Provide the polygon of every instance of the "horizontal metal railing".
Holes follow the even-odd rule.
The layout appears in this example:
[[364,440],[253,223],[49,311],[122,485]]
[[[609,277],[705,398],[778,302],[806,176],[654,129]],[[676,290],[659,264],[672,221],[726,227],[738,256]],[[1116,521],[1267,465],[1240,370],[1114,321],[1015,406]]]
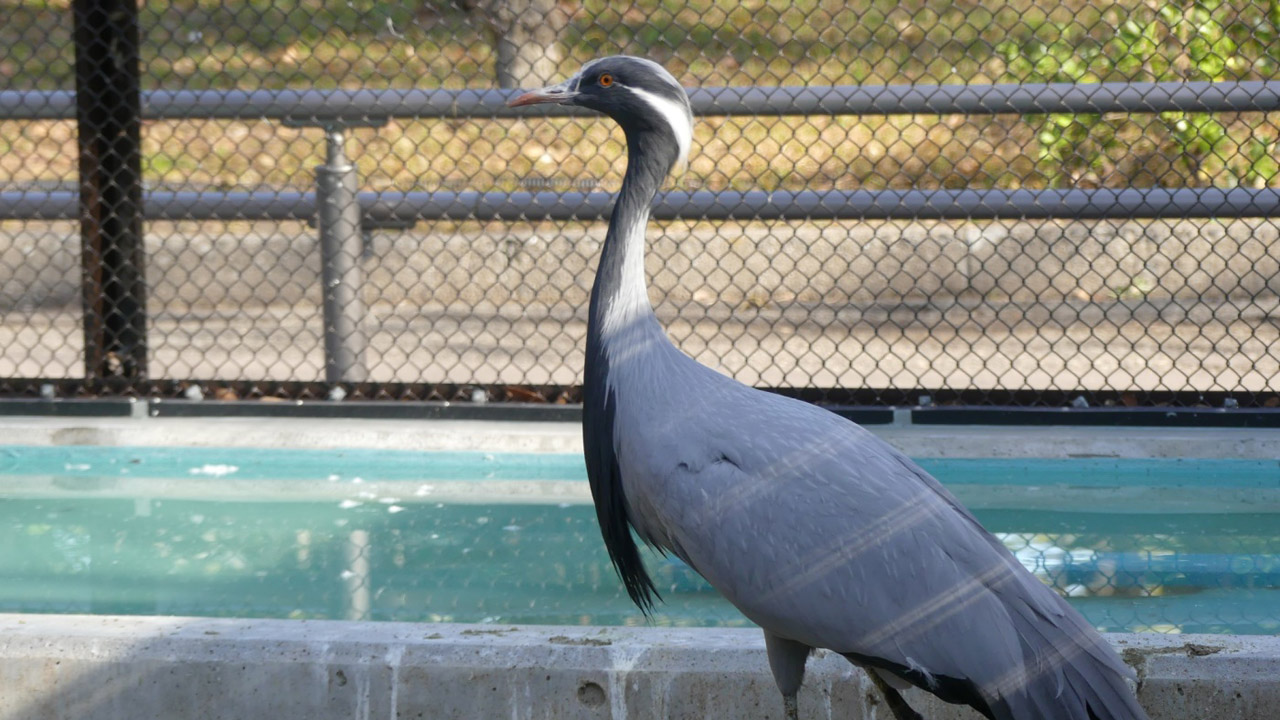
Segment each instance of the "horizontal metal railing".
[[[978,190],[675,191],[662,194],[653,214],[656,219],[912,219],[1241,217],[1275,215],[1280,206],[1276,189]],[[1065,84],[921,85],[696,88],[690,91],[695,113],[702,115],[758,115],[960,113],[968,114],[1204,111],[1209,112],[1280,111],[1280,81]],[[519,91],[495,90],[337,90],[177,91],[154,90],[142,93],[142,115],[148,119],[277,119],[332,128],[392,117],[502,117],[583,114],[581,109],[554,105],[514,109],[504,104]],[[607,215],[613,196],[600,192],[476,192],[360,193],[358,199],[366,226],[446,219],[555,220],[597,220]],[[315,219],[317,202],[313,193],[265,190],[244,192],[151,192],[145,195],[146,217],[153,219]],[[0,219],[76,219],[76,193],[33,189],[0,191]],[[74,117],[74,91],[0,91],[0,118],[36,120]]]
[[[694,114],[706,116],[770,115],[1019,114],[1062,113],[1238,112],[1280,110],[1280,81],[1239,81],[1069,84],[1063,83],[964,85],[913,85],[734,87],[705,87],[689,89]],[[591,115],[583,108],[555,105],[509,108],[504,104],[520,91],[488,89],[464,90],[427,89],[283,90],[154,90],[142,92],[142,116],[147,119],[311,119],[319,121],[361,121],[371,118],[406,117],[514,117]],[[70,91],[0,90],[0,119],[70,119],[75,117],[75,93]]]
[[[1178,189],[938,190],[667,191],[659,195],[651,215],[655,219],[753,220],[897,219],[1049,219],[1266,217],[1280,215],[1280,188],[1178,188]],[[365,226],[398,226],[430,220],[593,221],[607,218],[615,195],[607,192],[382,192],[357,192],[356,197]],[[153,220],[313,220],[318,212],[316,193],[293,191],[152,191],[144,194],[144,217]],[[78,193],[71,191],[0,191],[0,219],[70,220],[78,218]]]

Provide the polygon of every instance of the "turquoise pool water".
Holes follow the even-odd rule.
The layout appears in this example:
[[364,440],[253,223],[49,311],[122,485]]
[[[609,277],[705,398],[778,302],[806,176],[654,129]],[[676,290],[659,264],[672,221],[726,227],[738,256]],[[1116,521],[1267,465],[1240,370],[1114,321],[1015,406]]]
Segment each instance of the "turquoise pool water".
[[[574,455],[0,446],[0,611],[575,624],[641,624],[646,622],[625,598],[601,544],[580,457]],[[1061,591],[1101,629],[1249,633],[1280,633],[1280,461],[1146,460],[1080,458],[1064,460],[926,460],[921,463],[955,491],[1031,570]],[[650,563],[665,601],[652,621],[660,625],[748,625],[742,617],[681,563],[653,556]]]

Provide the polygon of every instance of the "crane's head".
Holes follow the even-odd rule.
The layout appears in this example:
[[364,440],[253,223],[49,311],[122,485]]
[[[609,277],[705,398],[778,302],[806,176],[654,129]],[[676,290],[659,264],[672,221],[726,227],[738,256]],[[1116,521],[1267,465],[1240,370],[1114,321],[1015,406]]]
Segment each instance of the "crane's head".
[[551,103],[581,106],[607,114],[621,125],[632,144],[638,142],[642,133],[655,133],[657,142],[645,143],[644,148],[650,152],[674,153],[670,161],[671,165],[683,166],[687,159],[692,137],[692,114],[688,96],[677,80],[660,65],[647,59],[625,56],[613,56],[590,61],[575,75],[564,82],[520,95],[507,104],[512,107],[544,103]]

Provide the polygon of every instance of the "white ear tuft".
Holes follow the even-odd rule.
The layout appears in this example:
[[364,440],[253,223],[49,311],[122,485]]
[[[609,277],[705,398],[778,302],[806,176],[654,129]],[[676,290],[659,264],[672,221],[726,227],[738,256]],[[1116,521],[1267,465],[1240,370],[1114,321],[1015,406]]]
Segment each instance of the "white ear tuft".
[[677,142],[677,155],[674,172],[678,176],[683,174],[687,167],[693,132],[692,117],[686,104],[634,87],[627,88],[649,106],[667,122]]

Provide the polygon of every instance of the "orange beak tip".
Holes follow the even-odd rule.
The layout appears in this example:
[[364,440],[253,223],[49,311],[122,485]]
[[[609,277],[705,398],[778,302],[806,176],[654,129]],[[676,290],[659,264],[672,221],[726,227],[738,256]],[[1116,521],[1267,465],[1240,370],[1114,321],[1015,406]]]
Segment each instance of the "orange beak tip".
[[507,102],[507,106],[513,108],[546,102],[546,98],[537,91],[533,91],[522,94]]

